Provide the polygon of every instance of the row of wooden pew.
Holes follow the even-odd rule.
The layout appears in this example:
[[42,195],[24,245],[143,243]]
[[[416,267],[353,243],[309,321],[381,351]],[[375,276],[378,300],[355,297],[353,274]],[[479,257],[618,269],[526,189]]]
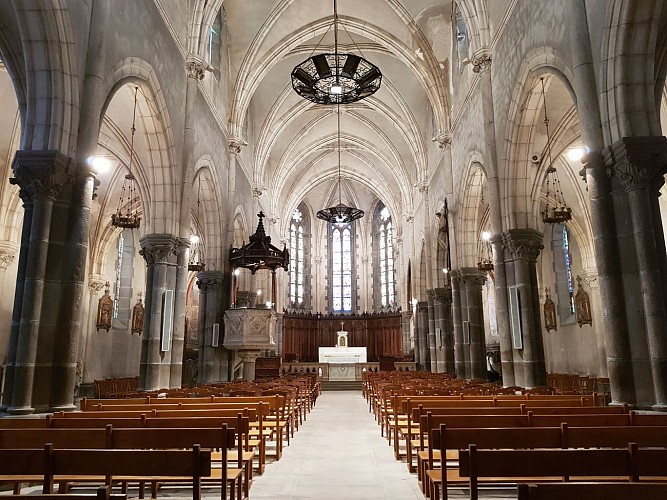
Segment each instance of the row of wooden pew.
[[[265,396],[230,397],[216,396],[222,392],[211,389],[211,395],[198,398],[170,398],[146,396],[132,399],[87,399],[81,401],[82,411],[67,413],[60,412],[46,418],[0,418],[0,452],[7,450],[31,450],[32,454],[44,451],[47,444],[57,451],[68,450],[105,451],[111,458],[117,451],[131,449],[144,449],[168,452],[174,449],[189,448],[199,445],[203,454],[211,448],[212,468],[197,474],[198,480],[190,473],[176,474],[181,482],[184,476],[193,476],[193,488],[201,488],[196,484],[219,483],[221,490],[221,498],[227,498],[227,486],[231,498],[248,497],[255,463],[260,474],[264,471],[267,453],[267,441],[275,444],[275,458],[280,460],[284,440],[289,444],[289,439],[315,403],[316,393],[299,399],[297,391],[287,391]],[[91,475],[100,476],[109,484],[120,482],[125,489],[128,480],[139,477],[139,494],[143,499],[144,481],[150,484],[153,499],[157,496],[157,488],[160,483],[171,481],[169,472],[161,475],[157,470],[145,475],[139,467],[134,475],[123,467],[100,470],[92,467],[86,472],[58,472],[55,476],[62,492],[66,491],[70,483],[81,481]],[[37,480],[40,473],[33,474],[25,471],[5,470],[0,464],[0,480],[15,483],[15,493],[20,493],[20,483]],[[192,473],[192,456],[188,464]]]
[[[369,406],[399,460],[405,459],[410,471],[415,472],[426,497],[434,499],[447,498],[447,487],[468,485],[471,500],[478,498],[479,482],[503,483],[546,482],[537,486],[522,484],[519,489],[520,499],[557,498],[549,482],[568,480],[579,482],[586,480],[612,479],[623,486],[614,494],[614,485],[601,485],[605,500],[627,497],[629,485],[636,482],[638,493],[649,498],[667,498],[667,483],[645,484],[647,478],[660,481],[667,479],[667,414],[639,414],[624,406],[595,406],[596,395],[538,395],[524,394],[489,396],[427,396],[414,393],[414,375],[404,387],[399,377],[379,377],[368,381],[364,394],[369,401]],[[568,489],[566,498],[604,498],[598,495],[590,496],[592,485],[582,485],[580,496]],[[444,377],[441,382],[445,388],[449,381]]]

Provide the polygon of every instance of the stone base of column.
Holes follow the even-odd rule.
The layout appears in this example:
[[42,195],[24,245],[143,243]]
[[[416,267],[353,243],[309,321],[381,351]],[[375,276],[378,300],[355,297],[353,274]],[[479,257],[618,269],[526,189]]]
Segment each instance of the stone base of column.
[[7,413],[11,415],[29,415],[35,413],[35,408],[29,407],[8,407],[6,410]]

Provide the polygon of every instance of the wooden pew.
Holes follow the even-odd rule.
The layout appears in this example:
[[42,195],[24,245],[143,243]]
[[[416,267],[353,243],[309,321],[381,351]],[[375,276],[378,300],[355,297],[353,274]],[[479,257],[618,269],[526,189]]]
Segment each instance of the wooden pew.
[[538,450],[534,449],[518,450],[479,450],[474,444],[460,453],[459,466],[459,475],[470,478],[470,500],[478,500],[479,479],[485,477],[514,479],[519,478],[539,478],[543,480],[553,480],[582,477],[588,480],[593,477],[616,478],[632,482],[640,476],[667,476],[667,449],[640,449],[633,443],[625,449],[558,449]]
[[560,500],[564,499],[571,500],[626,500],[631,499],[652,500],[664,500],[667,496],[667,483],[621,483],[617,482],[601,483],[593,483],[567,482],[563,483],[527,484],[523,483],[518,484],[518,500]]
[[[0,449],[0,479],[5,480],[17,477],[34,477],[43,482],[43,498],[52,495],[56,476],[97,477],[109,477],[121,475],[129,476],[139,479],[153,476],[162,480],[177,479],[182,481],[184,477],[191,477],[193,486],[192,496],[194,500],[201,500],[201,476],[210,476],[211,470],[210,450],[201,450],[198,445],[191,450],[171,450],[167,451],[147,450],[55,450],[51,444],[47,444],[43,449]],[[227,489],[223,488],[223,500]]]
[[127,494],[112,494],[110,485],[97,488],[96,494],[45,494],[39,496],[40,499],[55,500],[87,500],[85,499],[94,500],[127,500]]
[[[211,450],[202,450],[199,445],[195,445],[192,450],[101,450],[56,449],[47,444],[43,452],[45,465],[43,487],[43,494],[52,494],[56,476],[94,477],[99,476],[131,478],[138,480],[148,478],[158,481],[181,480],[185,477],[192,477],[192,500],[201,500],[201,478],[211,475]],[[226,488],[223,482],[221,499],[226,499]]]

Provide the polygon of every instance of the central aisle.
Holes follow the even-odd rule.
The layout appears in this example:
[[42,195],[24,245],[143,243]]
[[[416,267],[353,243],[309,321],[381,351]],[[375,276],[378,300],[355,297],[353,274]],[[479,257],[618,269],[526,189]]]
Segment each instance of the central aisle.
[[318,397],[316,405],[284,451],[281,460],[267,465],[265,473],[261,476],[255,476],[250,492],[250,499],[297,500],[314,499],[353,499],[374,500],[386,499],[399,500],[424,499],[415,477],[410,475],[404,462],[396,461],[387,440],[380,436],[380,430],[359,391],[331,391],[324,392]]

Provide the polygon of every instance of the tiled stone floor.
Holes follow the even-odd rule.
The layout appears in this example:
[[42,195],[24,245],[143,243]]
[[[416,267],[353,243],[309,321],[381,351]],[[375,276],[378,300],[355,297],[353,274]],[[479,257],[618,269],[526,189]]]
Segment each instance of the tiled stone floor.
[[[362,500],[424,500],[416,476],[408,472],[405,462],[396,461],[386,439],[380,436],[380,430],[371,413],[366,402],[358,391],[332,391],[322,393],[316,405],[284,451],[281,460],[268,463],[264,475],[255,475],[250,492],[250,500]],[[175,488],[161,488],[157,497],[173,500],[190,498],[185,489]],[[510,488],[505,490],[483,491],[480,496],[485,499],[499,499],[516,498],[516,489]],[[468,491],[449,489],[449,498],[455,500],[468,498]],[[219,488],[204,488],[204,499],[220,498]],[[137,489],[130,489],[130,497],[137,498]],[[27,493],[34,488],[25,488],[23,494]]]

